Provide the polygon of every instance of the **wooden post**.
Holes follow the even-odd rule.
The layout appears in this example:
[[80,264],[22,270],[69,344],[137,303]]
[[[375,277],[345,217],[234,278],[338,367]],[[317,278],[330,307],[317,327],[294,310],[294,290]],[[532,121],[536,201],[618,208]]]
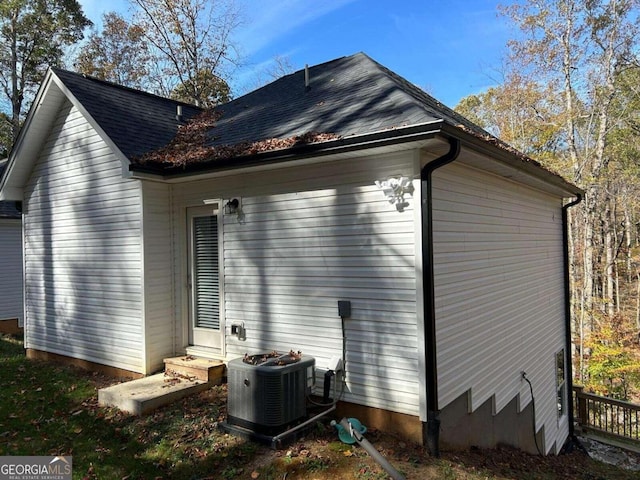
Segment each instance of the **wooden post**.
[[574,392],[576,400],[577,408],[577,415],[576,419],[580,427],[586,426],[588,424],[587,409],[587,403],[586,399],[582,394],[585,387],[576,385],[574,388]]

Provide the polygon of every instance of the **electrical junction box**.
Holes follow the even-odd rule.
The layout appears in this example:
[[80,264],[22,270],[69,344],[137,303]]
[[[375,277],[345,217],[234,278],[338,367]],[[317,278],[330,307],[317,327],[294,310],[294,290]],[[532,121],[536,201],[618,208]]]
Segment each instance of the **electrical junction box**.
[[349,318],[351,315],[351,301],[339,300],[338,303],[338,312],[340,317],[345,318]]

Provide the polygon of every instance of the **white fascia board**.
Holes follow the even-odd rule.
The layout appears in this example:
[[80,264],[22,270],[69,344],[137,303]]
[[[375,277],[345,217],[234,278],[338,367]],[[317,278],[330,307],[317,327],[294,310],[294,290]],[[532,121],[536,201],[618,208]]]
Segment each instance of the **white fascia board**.
[[[46,99],[50,97],[49,93],[52,87],[51,79],[53,75],[52,71],[48,70],[19,134],[9,157],[5,173],[0,184],[0,200],[22,201],[23,197],[22,189],[28,175],[31,171],[36,159],[35,152],[41,143],[30,138],[30,133],[34,124],[45,123],[51,120],[48,116],[46,110],[43,106]],[[22,158],[18,166],[16,163],[16,158]]]

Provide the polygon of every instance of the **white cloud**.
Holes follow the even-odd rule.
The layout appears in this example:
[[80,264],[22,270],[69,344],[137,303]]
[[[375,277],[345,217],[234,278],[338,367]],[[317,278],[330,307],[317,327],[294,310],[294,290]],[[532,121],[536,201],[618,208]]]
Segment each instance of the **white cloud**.
[[246,0],[244,4],[247,12],[247,22],[238,32],[236,37],[239,44],[243,46],[245,54],[252,55],[281,37],[298,28],[357,0],[328,0],[312,2],[308,0],[284,0],[280,1]]

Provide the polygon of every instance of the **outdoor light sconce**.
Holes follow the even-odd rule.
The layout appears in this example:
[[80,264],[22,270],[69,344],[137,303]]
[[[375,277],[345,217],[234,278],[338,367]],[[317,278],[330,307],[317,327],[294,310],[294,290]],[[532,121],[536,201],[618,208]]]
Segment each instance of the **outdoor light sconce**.
[[224,206],[224,210],[225,214],[239,214],[240,212],[240,202],[238,198],[232,198],[234,199],[229,199]]
[[405,198],[405,194],[412,195],[414,191],[414,187],[410,178],[402,176],[398,177],[390,177],[389,179],[381,181],[375,181],[376,186],[381,189],[389,202],[394,205],[399,212],[403,212],[405,208],[409,207],[409,203]]

